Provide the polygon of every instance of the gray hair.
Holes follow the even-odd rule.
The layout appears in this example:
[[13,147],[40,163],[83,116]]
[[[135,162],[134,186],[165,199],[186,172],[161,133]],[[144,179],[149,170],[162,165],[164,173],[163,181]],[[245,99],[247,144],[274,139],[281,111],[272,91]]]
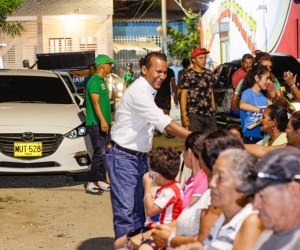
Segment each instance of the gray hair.
[[223,151],[219,154],[219,157],[225,156],[232,164],[230,169],[231,173],[235,176],[237,183],[239,186],[247,177],[249,169],[253,169],[253,168],[257,160],[257,159],[244,150],[235,148],[231,148]]

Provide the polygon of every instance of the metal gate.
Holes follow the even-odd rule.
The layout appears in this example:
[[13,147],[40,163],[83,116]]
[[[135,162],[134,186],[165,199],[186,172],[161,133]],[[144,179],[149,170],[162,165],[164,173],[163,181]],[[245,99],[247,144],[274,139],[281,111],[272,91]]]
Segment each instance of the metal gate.
[[[116,66],[119,68],[126,67],[127,62],[132,62],[134,67],[138,67],[138,63],[140,59],[146,55],[150,51],[142,49],[140,50],[122,50],[117,53],[114,52],[114,57],[117,61]],[[115,37],[112,42],[143,42],[152,41],[156,43],[159,47],[162,47],[162,40],[161,36],[115,36]]]

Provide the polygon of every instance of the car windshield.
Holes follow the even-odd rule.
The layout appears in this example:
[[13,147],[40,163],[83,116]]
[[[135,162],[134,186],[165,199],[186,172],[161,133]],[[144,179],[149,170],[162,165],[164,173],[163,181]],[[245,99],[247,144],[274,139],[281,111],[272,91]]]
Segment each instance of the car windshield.
[[70,76],[65,75],[61,75],[61,76],[63,79],[67,84],[72,93],[76,93],[76,91],[70,78],[68,77]]
[[26,76],[0,76],[0,102],[22,102],[39,103],[62,104],[72,104],[73,102],[71,97],[61,79],[52,77]]

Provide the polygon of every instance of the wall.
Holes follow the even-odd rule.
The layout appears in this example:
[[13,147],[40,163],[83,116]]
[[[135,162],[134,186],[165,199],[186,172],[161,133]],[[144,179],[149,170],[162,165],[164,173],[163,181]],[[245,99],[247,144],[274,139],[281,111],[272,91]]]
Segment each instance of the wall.
[[71,14],[92,15],[103,15],[105,16],[113,14],[113,0],[39,0],[41,1],[35,0],[24,0],[24,4],[22,8],[13,13],[13,17],[14,16],[51,15],[67,15]]
[[113,5],[113,0],[40,0],[24,0],[24,5],[11,16],[7,21],[19,21],[25,26],[26,31],[22,32],[21,37],[12,38],[8,36],[2,36],[2,40],[9,46],[3,47],[3,56],[5,67],[14,68],[22,68],[22,59],[29,59],[31,64],[34,62],[36,53],[49,53],[49,38],[63,38],[71,37],[72,41],[73,51],[85,50],[79,44],[80,37],[93,37],[97,39],[97,43],[93,48],[99,53],[107,54],[113,57],[113,29],[112,25]]
[[[244,0],[215,0],[211,6],[204,15],[201,20],[201,41],[204,47],[206,47],[211,51],[211,55],[216,62],[221,62],[220,33],[212,34],[212,28],[214,24],[222,22],[229,22],[228,43],[228,47],[229,61],[242,57],[243,54],[252,52],[257,49],[268,52],[285,52],[299,58],[299,43],[297,43],[297,31],[299,37],[299,25],[297,30],[296,22],[299,21],[300,5],[293,4],[293,0],[258,0],[254,1]],[[261,8],[266,6],[266,10]]]
[[[113,22],[113,36],[157,36],[158,34],[157,30],[155,29],[159,26],[161,26],[161,22]],[[186,24],[182,21],[178,21],[180,22],[168,22],[168,25],[179,31],[184,33],[185,35]]]

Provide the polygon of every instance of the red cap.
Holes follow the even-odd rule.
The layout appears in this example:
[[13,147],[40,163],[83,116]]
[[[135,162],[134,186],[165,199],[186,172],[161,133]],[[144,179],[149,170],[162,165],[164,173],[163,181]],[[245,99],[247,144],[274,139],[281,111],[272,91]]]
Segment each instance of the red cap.
[[210,53],[210,51],[205,50],[207,49],[200,48],[195,49],[192,53],[192,58],[194,58],[199,55],[204,54],[205,55]]

